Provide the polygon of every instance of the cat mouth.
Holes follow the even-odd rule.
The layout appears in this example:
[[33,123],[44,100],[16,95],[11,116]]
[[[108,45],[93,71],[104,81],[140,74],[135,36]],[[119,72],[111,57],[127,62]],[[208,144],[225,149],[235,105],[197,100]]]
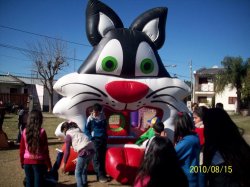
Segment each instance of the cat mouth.
[[[132,128],[136,127],[141,129],[142,131],[146,129],[148,125],[147,121],[156,116],[162,119],[164,113],[163,109],[150,106],[145,106],[141,107],[136,110],[128,110],[127,107],[123,107],[125,108],[121,110],[118,110],[104,104],[103,108],[103,112],[107,120],[109,127],[114,126],[114,123],[117,127],[121,125],[123,124],[121,123],[126,123],[122,125]],[[86,113],[87,111],[87,116],[90,115],[91,111],[92,111],[92,107],[88,107]]]

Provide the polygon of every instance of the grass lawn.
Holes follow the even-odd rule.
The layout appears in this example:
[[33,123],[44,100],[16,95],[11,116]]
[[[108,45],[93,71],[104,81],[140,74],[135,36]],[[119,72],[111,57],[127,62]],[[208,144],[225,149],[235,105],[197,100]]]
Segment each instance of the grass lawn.
[[[16,187],[23,186],[22,181],[24,177],[24,172],[20,166],[18,145],[15,145],[9,149],[4,150],[0,150],[0,181],[1,187],[9,187],[11,186]],[[52,115],[44,112],[44,121],[43,126],[47,133],[48,137],[50,154],[52,162],[52,164],[55,160],[56,154],[55,148],[61,148],[62,142],[55,137],[54,132],[59,123],[61,123],[63,120]],[[10,115],[6,114],[3,129],[7,133],[9,140],[16,140],[18,130],[17,127],[18,120],[17,115],[12,114]],[[240,128],[244,129],[244,137],[250,145],[250,116],[245,117],[234,115],[231,116],[233,120]],[[76,185],[74,175],[65,175],[60,172],[59,181],[58,187],[62,187],[66,186],[70,187]],[[109,186],[116,187],[121,186],[126,187],[126,185],[119,185],[116,181],[112,180],[111,182],[104,184],[99,183],[94,180],[96,180],[94,175],[89,175],[88,178],[90,187],[105,187]]]
[[[24,172],[21,168],[19,157],[19,145],[15,145],[8,149],[4,150],[0,150],[0,187],[23,187],[22,183],[24,176]],[[53,115],[47,113],[43,113],[44,117],[43,128],[45,128],[48,138],[50,155],[52,163],[53,164],[56,158],[57,154],[55,148],[61,148],[63,143],[54,135],[55,130],[59,123],[65,120],[56,117]],[[13,114],[10,115],[6,114],[3,126],[3,130],[5,131],[8,136],[9,140],[13,141],[16,140],[17,135],[18,131],[17,126],[18,120],[18,116]],[[113,180],[107,183],[102,183],[96,182],[96,175],[88,175],[89,187],[106,187],[110,186],[115,187],[130,187],[127,185],[122,185],[117,182]],[[56,187],[71,187],[76,186],[75,177],[72,175],[63,174],[59,171],[59,183]]]

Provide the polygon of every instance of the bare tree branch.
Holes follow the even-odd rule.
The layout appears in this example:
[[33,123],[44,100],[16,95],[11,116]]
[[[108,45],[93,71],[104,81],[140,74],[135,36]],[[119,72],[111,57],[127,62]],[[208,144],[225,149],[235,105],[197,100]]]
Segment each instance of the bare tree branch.
[[55,76],[56,75],[62,70],[66,67],[68,66],[68,62],[66,60],[66,43],[60,40],[55,40],[47,38],[44,38],[44,40],[31,44],[28,45],[29,50],[24,54],[33,61],[33,64],[34,68],[38,73],[42,79],[41,80],[45,88],[48,92],[50,97],[49,108],[49,112],[52,112],[53,104],[53,84]]

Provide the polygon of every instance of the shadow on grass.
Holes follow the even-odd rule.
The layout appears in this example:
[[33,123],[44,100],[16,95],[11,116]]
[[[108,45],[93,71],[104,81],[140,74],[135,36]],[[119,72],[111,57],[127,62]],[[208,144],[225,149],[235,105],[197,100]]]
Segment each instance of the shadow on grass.
[[4,119],[10,119],[15,117],[7,115],[6,115],[5,114]]
[[65,184],[59,183],[55,186],[58,187],[75,187],[77,185],[75,184]]
[[52,141],[48,142],[49,147],[51,145],[62,145],[64,143],[62,142],[57,141],[55,142],[50,142]]
[[48,137],[48,140],[55,140],[55,139],[59,141],[61,141],[57,139],[59,138],[55,137]]

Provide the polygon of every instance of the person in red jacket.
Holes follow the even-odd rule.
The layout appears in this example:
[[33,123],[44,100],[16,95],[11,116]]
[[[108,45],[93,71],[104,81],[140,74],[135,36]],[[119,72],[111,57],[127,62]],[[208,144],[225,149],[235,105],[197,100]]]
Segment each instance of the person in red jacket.
[[28,121],[27,125],[22,134],[20,146],[20,157],[21,167],[24,169],[26,178],[26,187],[34,186],[35,187],[43,187],[45,182],[44,177],[47,171],[51,169],[51,163],[49,155],[48,143],[47,136],[45,129],[41,128],[42,122],[43,124],[43,119],[42,112],[38,110],[32,110],[28,117]]
[[193,118],[195,126],[195,131],[199,137],[200,141],[200,145],[203,146],[204,144],[204,131],[203,133],[204,129],[203,119],[205,112],[209,109],[204,106],[202,106],[195,108],[195,110],[193,112]]

